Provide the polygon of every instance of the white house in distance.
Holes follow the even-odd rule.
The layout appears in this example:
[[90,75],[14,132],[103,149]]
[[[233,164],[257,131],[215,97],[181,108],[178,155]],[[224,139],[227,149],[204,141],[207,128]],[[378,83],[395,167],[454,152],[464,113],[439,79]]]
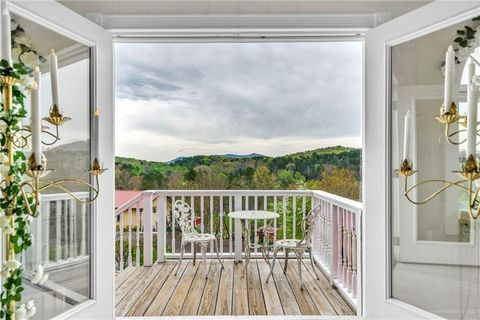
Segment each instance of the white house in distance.
[[[2,1],[13,20],[23,28],[39,55],[47,57],[52,47],[56,49],[59,66],[59,88],[63,109],[73,120],[60,129],[65,135],[63,147],[48,152],[72,167],[71,175],[84,180],[88,178],[82,161],[73,161],[81,150],[68,144],[75,140],[89,141],[84,159],[97,157],[107,170],[100,177],[100,195],[95,203],[79,206],[63,193],[42,196],[41,215],[31,227],[37,241],[22,258],[26,267],[22,300],[34,299],[37,319],[97,319],[193,316],[197,318],[266,316],[275,319],[328,319],[336,317],[359,319],[474,319],[480,318],[480,257],[476,155],[478,90],[480,79],[480,3],[476,1],[256,1],[215,0],[209,1]],[[357,202],[318,190],[147,190],[116,206],[114,185],[115,149],[115,80],[119,70],[114,70],[114,47],[120,43],[174,42],[183,43],[234,42],[325,42],[358,41],[363,44],[362,122],[362,202]],[[296,238],[306,237],[304,242],[289,240],[284,233],[274,234],[265,245],[252,231],[267,223],[276,224],[270,230],[284,229],[293,221],[306,221]],[[41,286],[30,281],[36,264],[44,264],[53,276]],[[142,207],[141,228],[133,228],[132,210]],[[40,111],[47,115],[51,102],[47,85]],[[88,198],[88,190],[74,190],[80,199]],[[46,64],[40,68],[46,80],[50,77]],[[116,221],[126,228],[117,231]],[[199,242],[194,248],[189,245],[192,240]],[[198,234],[186,227],[193,224]],[[174,220],[175,213],[186,220]],[[134,57],[142,60],[142,51]],[[145,117],[161,117],[145,113]]]

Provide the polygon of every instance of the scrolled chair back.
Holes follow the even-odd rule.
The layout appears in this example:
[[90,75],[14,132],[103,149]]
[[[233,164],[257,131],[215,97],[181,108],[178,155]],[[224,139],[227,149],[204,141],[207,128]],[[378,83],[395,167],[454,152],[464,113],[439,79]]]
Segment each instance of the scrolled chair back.
[[321,209],[321,205],[319,204],[309,211],[308,213],[302,221],[301,228],[302,228],[303,236],[301,242],[300,240],[300,244],[304,244],[309,245],[311,244],[311,239],[320,214]]
[[185,202],[181,200],[178,200],[174,203],[173,208],[173,215],[177,224],[179,225],[182,231],[182,234],[186,234],[197,233],[195,229],[194,228],[191,217],[191,207]]

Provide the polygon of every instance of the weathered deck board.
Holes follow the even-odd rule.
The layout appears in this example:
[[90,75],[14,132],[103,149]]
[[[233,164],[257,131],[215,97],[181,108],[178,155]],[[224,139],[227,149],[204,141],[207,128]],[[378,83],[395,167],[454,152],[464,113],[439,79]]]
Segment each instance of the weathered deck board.
[[178,262],[176,263],[166,263],[162,269],[151,282],[141,295],[135,302],[131,309],[127,313],[128,316],[134,316],[138,315],[143,316],[150,305],[160,291],[163,285],[173,271],[176,266]]
[[[249,315],[248,300],[247,277],[243,275],[244,269],[244,263],[236,263],[234,266],[234,287],[232,313],[234,315]],[[253,266],[253,262],[250,266],[251,267]]]
[[148,267],[133,268],[125,274],[119,274],[116,279],[121,283],[116,285],[117,289],[116,314],[122,316],[213,315],[305,315],[310,314],[327,315],[351,315],[355,313],[337,291],[331,287],[329,281],[320,273],[320,281],[316,279],[309,261],[304,262],[302,269],[305,290],[300,290],[296,260],[292,259],[289,264],[287,275],[282,272],[282,261],[276,264],[273,278],[266,285],[265,281],[270,268],[263,260],[252,260],[246,277],[242,277],[243,263],[236,264],[231,260],[225,260],[223,269],[218,261],[208,261],[208,279],[205,280],[202,263],[197,263],[195,267],[191,261],[183,261],[177,276],[174,275],[178,261],[174,260]]
[[233,286],[233,271],[234,263],[230,262],[224,264],[225,268],[222,270],[221,277],[219,287],[217,300],[215,312],[216,315],[231,315],[232,311]]
[[[250,315],[265,315],[267,314],[260,276],[257,264],[255,260],[250,263],[247,280],[248,292],[248,306]],[[261,261],[259,262],[262,264],[265,262]]]
[[276,286],[274,280],[269,281],[269,283],[265,283],[266,280],[270,271],[269,266],[265,263],[258,263],[258,265],[261,281],[262,289],[263,291],[265,304],[268,315],[284,315],[283,309],[281,303]]
[[[203,294],[200,301],[199,308],[197,314],[200,315],[215,315],[215,307],[217,302],[217,298],[222,270],[220,263],[214,260],[212,260],[208,276],[207,282],[204,289]],[[231,291],[230,294],[231,297]]]

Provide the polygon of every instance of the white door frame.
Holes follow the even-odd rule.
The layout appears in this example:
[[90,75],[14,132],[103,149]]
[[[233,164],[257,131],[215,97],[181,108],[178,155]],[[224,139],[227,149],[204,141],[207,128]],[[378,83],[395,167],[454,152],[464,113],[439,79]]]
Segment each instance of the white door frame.
[[[92,270],[92,298],[57,316],[58,319],[72,318],[85,319],[114,319],[114,313],[114,221],[113,217],[114,207],[114,129],[113,70],[112,39],[110,34],[97,25],[55,1],[14,1],[8,2],[12,12],[26,17],[42,25],[92,48],[92,58],[94,66],[91,70],[93,82],[91,87],[94,102],[101,112],[99,127],[99,132],[91,132],[91,139],[95,141],[94,136],[99,135],[99,158],[105,168],[109,168],[100,178],[100,193],[92,212],[90,253]],[[91,150],[96,150],[93,144]]]
[[390,174],[392,170],[390,152],[390,73],[390,47],[403,42],[437,30],[480,14],[480,3],[476,1],[455,1],[448,2],[436,1],[380,26],[366,33],[365,54],[365,98],[363,126],[364,132],[363,202],[365,211],[362,231],[363,239],[363,290],[364,316],[370,319],[377,318],[389,318],[418,319],[419,317],[433,319],[438,317],[430,313],[390,297],[390,193],[391,187]]

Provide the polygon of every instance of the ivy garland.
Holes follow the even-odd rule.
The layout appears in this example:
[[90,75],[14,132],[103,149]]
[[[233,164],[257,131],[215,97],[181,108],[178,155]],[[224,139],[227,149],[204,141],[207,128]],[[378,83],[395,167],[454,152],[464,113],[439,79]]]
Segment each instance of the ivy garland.
[[[14,150],[13,163],[8,166],[7,143],[21,127],[22,120],[26,118],[27,114],[25,103],[26,96],[22,91],[29,88],[28,84],[31,79],[32,67],[38,65],[46,60],[31,48],[31,40],[24,35],[24,30],[12,20],[12,54],[14,62],[12,67],[6,60],[0,60],[0,75],[12,77],[18,79],[20,85],[14,85],[12,89],[12,105],[10,111],[5,111],[3,100],[0,104],[0,174],[11,176],[11,182],[9,186],[5,186],[4,179],[0,183],[0,228],[4,234],[10,235],[9,240],[15,254],[18,255],[26,251],[32,244],[33,238],[30,232],[30,228],[33,218],[28,212],[26,200],[32,212],[36,212],[35,201],[31,195],[24,199],[20,190],[20,186],[23,181],[23,177],[27,169],[27,158],[24,150]],[[23,286],[22,282],[24,270],[20,261],[14,259],[3,262],[0,274],[3,284],[0,295],[0,319],[7,319],[23,320],[33,316],[36,310],[32,299],[25,304],[18,304],[22,299]],[[43,275],[43,267],[39,267],[31,283],[43,283],[49,277]],[[9,221],[6,212],[6,208],[12,208],[13,226]],[[16,303],[15,310],[10,307],[11,301]],[[3,87],[0,91],[3,93]]]
[[[469,55],[474,52],[476,48],[480,46],[480,25],[476,26],[464,26],[464,28],[456,31],[456,37],[453,41],[454,50],[456,51],[455,57],[455,61],[457,65],[468,59]],[[472,19],[472,22],[476,23],[480,22],[480,16],[479,16]],[[441,66],[443,74],[443,69],[445,65],[445,61],[442,61]]]

